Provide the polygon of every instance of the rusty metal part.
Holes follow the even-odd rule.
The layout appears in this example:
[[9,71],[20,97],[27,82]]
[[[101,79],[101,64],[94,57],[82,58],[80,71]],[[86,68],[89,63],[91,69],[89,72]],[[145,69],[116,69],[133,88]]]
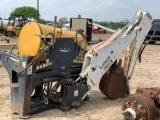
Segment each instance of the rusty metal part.
[[160,109],[160,88],[156,87],[151,87],[153,88],[137,88],[136,93],[143,93],[151,97],[155,102],[158,108],[159,107]]
[[102,77],[99,84],[100,91],[105,95],[113,99],[116,99],[120,97],[124,97],[127,93],[129,93],[128,85],[126,81],[126,79],[124,75],[123,68],[121,66],[122,60],[119,60],[118,64],[117,61],[111,66],[110,70],[107,71]]
[[134,94],[127,98],[124,102],[122,106],[122,112],[124,116],[124,119],[127,120],[152,120],[157,117],[159,112],[158,109],[155,104],[153,100],[147,95],[142,93],[143,94]]
[[133,56],[133,52],[135,47],[135,41],[133,41],[129,47],[128,46],[127,51],[125,57],[124,64],[123,68],[125,77],[127,78],[130,66],[132,57]]

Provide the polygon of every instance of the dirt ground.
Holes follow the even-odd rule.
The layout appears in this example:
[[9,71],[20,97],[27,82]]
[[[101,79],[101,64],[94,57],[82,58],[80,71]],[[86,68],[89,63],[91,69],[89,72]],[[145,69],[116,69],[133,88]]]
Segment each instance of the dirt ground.
[[[104,96],[100,91],[97,84],[89,93],[90,99],[87,101],[83,101],[80,106],[76,109],[71,109],[71,110],[67,112],[63,112],[58,109],[55,109],[55,108],[35,114],[31,115],[31,116],[30,120],[83,120],[123,120],[123,117],[121,113],[121,106],[125,98],[120,98],[116,100],[111,100]],[[142,62],[140,63],[137,61],[133,74],[131,81],[131,93],[134,93],[137,87],[152,87],[156,86],[159,87],[160,85],[160,80],[159,82],[160,74],[160,43],[157,42],[156,44],[152,45],[148,45],[144,51],[142,57]],[[8,75],[4,67],[3,67],[0,62],[0,120],[18,120],[18,118],[16,115],[12,115],[11,110],[10,84]],[[101,38],[103,39],[107,37],[107,35],[93,35],[94,40]],[[159,117],[157,120],[160,119]]]

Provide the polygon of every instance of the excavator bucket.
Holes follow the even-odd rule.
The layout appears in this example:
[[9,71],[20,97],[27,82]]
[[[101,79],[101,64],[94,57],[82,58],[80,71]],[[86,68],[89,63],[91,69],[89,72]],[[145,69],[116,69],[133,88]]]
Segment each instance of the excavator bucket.
[[111,66],[110,70],[107,71],[102,77],[99,84],[100,91],[105,95],[109,97],[110,98],[115,99],[119,99],[117,98],[125,96],[128,92],[129,94],[129,89],[127,84],[126,79],[124,75],[123,69],[121,65],[122,61],[123,60],[119,60],[118,64],[116,60],[115,63]]

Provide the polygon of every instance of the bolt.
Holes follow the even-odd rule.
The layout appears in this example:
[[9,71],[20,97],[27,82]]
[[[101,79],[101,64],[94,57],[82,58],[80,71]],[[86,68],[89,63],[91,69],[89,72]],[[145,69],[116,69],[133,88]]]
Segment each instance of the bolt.
[[95,53],[95,56],[98,56],[98,53]]
[[141,27],[137,29],[140,31],[143,29]]

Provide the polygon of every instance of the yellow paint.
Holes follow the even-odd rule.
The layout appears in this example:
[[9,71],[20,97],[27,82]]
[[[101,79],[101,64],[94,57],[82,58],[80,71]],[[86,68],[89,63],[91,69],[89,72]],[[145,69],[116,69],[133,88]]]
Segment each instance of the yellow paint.
[[[46,35],[46,34],[51,32],[54,33],[54,27],[41,24],[34,22],[30,22],[26,24],[23,28],[21,32],[19,37],[18,44],[19,55],[21,56],[26,55],[30,55],[35,56],[41,47],[45,45],[42,45],[41,40],[39,36],[40,35]],[[74,38],[75,36],[75,32],[72,31],[62,30],[62,35],[61,37],[66,38]],[[86,42],[84,42],[82,43],[82,47],[85,51],[87,49],[86,44]],[[57,36],[57,32],[60,32],[61,30],[62,29],[57,28],[55,29],[56,33],[55,36]],[[78,35],[78,42],[82,40],[82,36],[80,35]]]
[[19,36],[22,29],[22,27],[9,26],[7,26],[6,29],[7,32],[11,32],[16,33],[14,34],[18,37]]

